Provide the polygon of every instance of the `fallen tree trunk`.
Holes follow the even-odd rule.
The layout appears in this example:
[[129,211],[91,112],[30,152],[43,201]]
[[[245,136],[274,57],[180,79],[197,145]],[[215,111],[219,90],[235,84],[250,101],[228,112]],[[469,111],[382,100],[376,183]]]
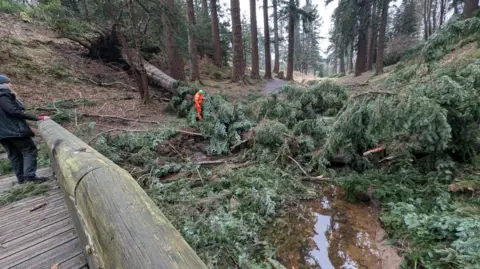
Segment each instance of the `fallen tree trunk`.
[[174,94],[178,94],[178,87],[180,83],[153,65],[145,61],[144,62],[144,67],[147,73],[148,78],[150,83],[165,89]]
[[48,148],[53,167],[66,201],[69,213],[72,219],[90,268],[148,269],[161,268],[167,269],[184,268],[207,269],[205,265],[155,204],[141,188],[128,172],[118,166],[110,160],[96,151],[81,140],[51,120],[39,122],[39,129]]

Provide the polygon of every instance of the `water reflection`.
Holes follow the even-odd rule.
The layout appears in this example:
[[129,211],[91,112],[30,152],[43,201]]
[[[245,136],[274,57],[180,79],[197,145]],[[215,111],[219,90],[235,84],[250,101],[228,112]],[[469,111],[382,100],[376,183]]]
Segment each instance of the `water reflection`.
[[338,198],[333,193],[314,201],[304,201],[303,213],[297,209],[277,222],[277,226],[272,227],[272,235],[275,239],[275,244],[277,248],[277,257],[288,269],[373,269],[382,268],[375,238],[378,222],[370,207],[366,204],[350,203]]
[[316,218],[316,222],[314,228],[316,235],[312,238],[316,245],[316,249],[310,251],[310,259],[306,260],[312,265],[317,265],[324,269],[335,269],[329,258],[328,253],[328,246],[329,244],[327,239],[326,234],[330,227],[331,217],[315,213],[314,214]]

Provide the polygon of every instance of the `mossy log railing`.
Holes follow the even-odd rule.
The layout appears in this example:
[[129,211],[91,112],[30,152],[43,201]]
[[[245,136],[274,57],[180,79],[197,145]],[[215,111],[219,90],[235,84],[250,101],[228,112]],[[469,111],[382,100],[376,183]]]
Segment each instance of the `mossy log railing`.
[[130,174],[99,153],[75,136],[51,120],[46,120],[39,123],[39,130],[49,150],[53,168],[64,194],[70,214],[73,220],[89,264],[90,268],[113,268],[136,269],[159,268],[198,269],[207,268],[179,233],[137,183]]

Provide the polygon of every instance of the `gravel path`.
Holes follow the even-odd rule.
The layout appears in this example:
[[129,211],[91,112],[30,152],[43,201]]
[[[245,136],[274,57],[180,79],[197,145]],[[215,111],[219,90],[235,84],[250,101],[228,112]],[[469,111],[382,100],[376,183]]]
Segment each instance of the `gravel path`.
[[285,81],[275,77],[272,78],[272,79],[267,82],[263,90],[264,93],[273,93],[278,91],[285,83]]

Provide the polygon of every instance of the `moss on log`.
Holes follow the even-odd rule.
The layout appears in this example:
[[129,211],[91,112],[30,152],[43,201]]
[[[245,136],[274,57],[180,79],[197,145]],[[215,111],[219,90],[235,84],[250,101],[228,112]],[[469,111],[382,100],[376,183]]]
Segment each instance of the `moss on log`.
[[94,263],[90,268],[161,268],[196,269],[207,268],[179,233],[137,183],[128,173],[56,123],[47,119],[39,124],[39,129],[48,147],[55,173],[66,196],[66,200],[71,200],[74,206],[69,208],[73,218],[82,220],[75,223],[78,234],[84,234],[87,239],[84,248],[86,254]]

